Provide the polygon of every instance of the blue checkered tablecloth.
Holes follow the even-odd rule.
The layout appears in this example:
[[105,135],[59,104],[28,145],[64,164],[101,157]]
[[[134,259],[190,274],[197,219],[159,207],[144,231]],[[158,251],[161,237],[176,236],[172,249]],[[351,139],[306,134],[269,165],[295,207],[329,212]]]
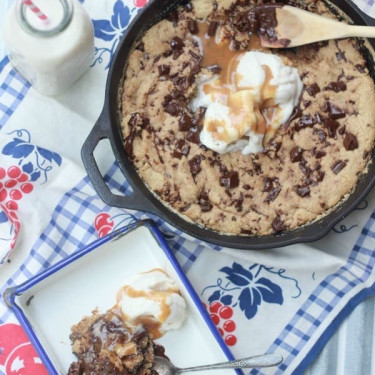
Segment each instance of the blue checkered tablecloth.
[[9,59],[6,55],[0,63],[0,74],[2,78],[1,82],[0,93],[0,128],[2,128],[17,108],[20,103],[24,98],[30,88],[30,84],[12,68],[9,63]]
[[[101,236],[130,223],[150,216],[107,206],[99,199],[88,178],[80,160],[80,148],[98,116],[103,103],[104,85],[110,61],[119,39],[131,20],[146,2],[126,0],[109,0],[100,4],[92,0],[81,1],[92,17],[96,31],[95,59],[89,72],[74,85],[68,93],[56,98],[47,98],[40,95],[13,69],[6,55],[0,56],[0,180],[3,172],[9,175],[25,175],[31,187],[17,202],[17,209],[0,203],[0,225],[1,295],[6,288],[23,282]],[[283,355],[285,361],[276,369],[268,371],[253,370],[250,374],[300,374],[305,371],[350,312],[367,297],[375,294],[375,195],[373,191],[351,215],[338,225],[322,240],[310,245],[297,245],[277,250],[272,249],[262,252],[249,252],[221,249],[189,237],[153,216],[186,273],[208,308],[217,303],[232,307],[236,330],[230,334],[224,333],[225,340],[236,357],[245,356],[263,351],[276,352]],[[20,374],[15,368],[11,353],[27,341],[12,313],[1,299],[0,304],[0,374]],[[105,179],[111,189],[127,195],[131,190],[113,159],[108,145],[100,145],[98,152],[101,169],[105,171]],[[374,363],[353,367],[357,359],[347,361],[344,368],[333,357],[329,366],[339,373],[364,374],[363,369],[375,369]],[[369,15],[375,16],[375,6],[372,1],[357,0],[356,4]],[[100,29],[105,24],[113,38],[102,38]],[[12,1],[7,1],[0,5],[0,23],[5,11]],[[9,332],[15,332],[15,344],[9,349]],[[40,363],[37,371],[22,367],[18,369],[43,374],[43,368]],[[235,283],[240,274],[249,278],[241,285]],[[273,326],[266,332],[259,330],[266,325]],[[245,298],[247,291],[258,299]],[[110,22],[117,15],[119,23]],[[259,339],[249,341],[249,335]],[[375,334],[375,329],[367,333]]]

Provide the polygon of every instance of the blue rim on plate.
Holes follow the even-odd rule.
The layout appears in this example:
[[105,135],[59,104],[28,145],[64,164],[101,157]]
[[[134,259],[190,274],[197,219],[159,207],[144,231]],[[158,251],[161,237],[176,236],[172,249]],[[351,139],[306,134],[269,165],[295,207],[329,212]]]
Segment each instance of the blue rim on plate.
[[[65,267],[110,241],[121,238],[136,229],[143,226],[148,229],[157,243],[162,249],[190,295],[196,307],[228,360],[233,360],[235,359],[230,350],[229,350],[220,334],[203,305],[198,295],[191,284],[165,240],[162,234],[152,220],[143,220],[121,228],[95,241],[83,248],[78,250],[45,271],[33,277],[20,285],[6,289],[3,296],[8,307],[13,311],[50,374],[59,375],[49,356],[40,341],[32,326],[22,310],[15,301],[16,297]],[[234,371],[239,375],[243,375],[242,371],[238,369]]]

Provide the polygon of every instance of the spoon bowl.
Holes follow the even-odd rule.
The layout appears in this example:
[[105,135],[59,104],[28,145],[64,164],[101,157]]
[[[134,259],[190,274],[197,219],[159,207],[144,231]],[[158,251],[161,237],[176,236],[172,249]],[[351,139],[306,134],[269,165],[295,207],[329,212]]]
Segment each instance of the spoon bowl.
[[263,354],[265,355],[254,356],[242,359],[208,365],[197,366],[186,368],[179,368],[173,365],[168,359],[161,357],[155,356],[155,357],[152,369],[158,372],[159,375],[175,375],[179,374],[183,372],[188,372],[218,369],[233,369],[261,367],[270,367],[275,366],[280,364],[283,360],[282,356],[273,354]]
[[314,42],[351,37],[362,37],[375,38],[375,27],[365,26],[354,26],[348,24],[291,6],[271,5],[264,5],[255,8],[253,12],[258,21],[258,33],[260,37],[262,46],[270,48],[287,48],[310,44]]

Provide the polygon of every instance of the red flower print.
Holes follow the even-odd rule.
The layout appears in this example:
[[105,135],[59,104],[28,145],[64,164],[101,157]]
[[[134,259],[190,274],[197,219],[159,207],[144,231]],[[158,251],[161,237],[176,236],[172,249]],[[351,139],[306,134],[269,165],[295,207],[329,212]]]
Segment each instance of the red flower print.
[[147,4],[148,0],[133,0],[134,5],[139,8],[143,7]]
[[98,235],[99,238],[103,237],[109,233],[113,228],[114,226],[114,222],[110,220],[111,216],[107,213],[103,212],[96,216],[94,223],[95,230],[97,231]]
[[48,372],[42,363],[38,355],[21,326],[16,324],[5,324],[0,326],[0,369],[4,369],[6,375],[48,375]]
[[225,305],[218,301],[214,301],[209,304],[208,309],[206,304],[204,302],[204,307],[208,310],[211,319],[216,326],[221,336],[223,336],[225,342],[228,346],[232,346],[236,345],[237,341],[237,336],[233,333],[236,329],[236,323],[231,319],[233,316],[233,310],[231,306]]
[[21,227],[20,221],[16,212],[19,208],[19,201],[22,199],[23,195],[31,193],[34,187],[30,180],[29,174],[23,172],[19,166],[11,166],[6,170],[2,167],[0,167],[0,208],[6,215],[9,221],[14,227],[13,237],[10,244],[10,249],[14,249]]

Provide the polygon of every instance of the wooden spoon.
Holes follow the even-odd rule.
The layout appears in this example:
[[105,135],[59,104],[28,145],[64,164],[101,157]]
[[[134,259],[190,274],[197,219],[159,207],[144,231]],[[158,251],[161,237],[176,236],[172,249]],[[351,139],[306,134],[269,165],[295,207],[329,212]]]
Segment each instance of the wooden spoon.
[[276,48],[286,48],[299,46],[309,44],[314,42],[351,37],[362,37],[375,38],[375,27],[363,26],[353,26],[300,9],[290,6],[267,5],[255,8],[254,15],[257,21],[257,25],[258,33],[261,39],[261,43],[263,47]]

